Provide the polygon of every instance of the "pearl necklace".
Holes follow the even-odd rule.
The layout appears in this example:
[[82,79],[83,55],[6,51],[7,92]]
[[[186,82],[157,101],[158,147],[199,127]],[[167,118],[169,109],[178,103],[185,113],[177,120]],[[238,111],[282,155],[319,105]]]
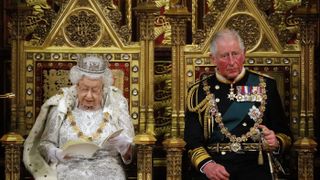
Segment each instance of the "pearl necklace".
[[109,120],[109,116],[110,116],[108,112],[105,112],[103,118],[103,119],[100,124],[96,131],[89,136],[84,134],[80,128],[77,124],[75,120],[75,118],[72,112],[68,111],[67,114],[67,118],[70,123],[71,126],[73,130],[77,135],[80,138],[85,140],[92,141],[98,139],[106,126],[106,125]]

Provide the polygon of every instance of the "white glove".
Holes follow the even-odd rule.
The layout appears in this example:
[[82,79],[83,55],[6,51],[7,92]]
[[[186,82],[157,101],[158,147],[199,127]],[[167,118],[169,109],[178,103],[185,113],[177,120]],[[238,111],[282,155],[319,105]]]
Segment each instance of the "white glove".
[[62,149],[58,148],[50,148],[50,149],[48,153],[50,160],[52,163],[56,163],[65,161],[64,156],[65,156]]
[[62,149],[58,148],[55,152],[55,155],[59,162],[64,162],[65,160],[65,154],[64,154]]
[[122,156],[125,155],[128,150],[128,149],[133,141],[132,138],[128,137],[125,135],[124,135],[121,134],[117,136],[108,140],[108,143],[106,148],[108,149],[112,147],[116,149]]

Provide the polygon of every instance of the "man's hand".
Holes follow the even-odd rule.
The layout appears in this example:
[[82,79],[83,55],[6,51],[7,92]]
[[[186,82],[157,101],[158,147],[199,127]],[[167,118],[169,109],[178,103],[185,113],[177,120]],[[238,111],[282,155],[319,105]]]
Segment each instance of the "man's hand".
[[214,162],[210,162],[204,166],[203,171],[206,175],[208,179],[213,180],[228,180],[230,175],[229,174],[226,170],[224,166],[221,165]]
[[275,131],[273,131],[269,129],[264,125],[259,125],[258,128],[262,129],[262,133],[264,140],[264,145],[268,146],[266,148],[270,150],[274,150],[278,148],[279,148],[279,143],[274,132]]

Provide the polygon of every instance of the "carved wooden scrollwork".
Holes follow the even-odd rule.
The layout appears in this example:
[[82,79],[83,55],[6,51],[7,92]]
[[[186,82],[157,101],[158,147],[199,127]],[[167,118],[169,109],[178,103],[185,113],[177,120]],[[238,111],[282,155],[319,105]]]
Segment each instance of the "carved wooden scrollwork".
[[239,33],[241,37],[243,37],[244,44],[246,48],[248,51],[252,51],[257,45],[259,43],[262,36],[261,31],[261,29],[255,18],[250,15],[243,13],[244,14],[240,13],[231,17],[228,21],[226,25],[226,27],[237,30]]
[[98,42],[101,37],[103,28],[101,27],[101,23],[95,14],[92,12],[84,10],[81,10],[74,12],[66,19],[66,23],[64,27],[63,31],[67,40],[70,44],[71,46],[82,47],[87,47],[92,46]]

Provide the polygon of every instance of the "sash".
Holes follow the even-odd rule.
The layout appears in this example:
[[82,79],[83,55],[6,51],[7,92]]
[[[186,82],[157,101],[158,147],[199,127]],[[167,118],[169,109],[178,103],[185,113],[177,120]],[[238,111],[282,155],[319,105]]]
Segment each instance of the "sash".
[[[248,109],[253,106],[255,102],[240,102],[234,101],[227,110],[222,117],[224,125],[231,131],[239,124],[248,113]],[[255,85],[259,84],[259,78],[257,75],[249,74],[249,76],[245,85]]]

